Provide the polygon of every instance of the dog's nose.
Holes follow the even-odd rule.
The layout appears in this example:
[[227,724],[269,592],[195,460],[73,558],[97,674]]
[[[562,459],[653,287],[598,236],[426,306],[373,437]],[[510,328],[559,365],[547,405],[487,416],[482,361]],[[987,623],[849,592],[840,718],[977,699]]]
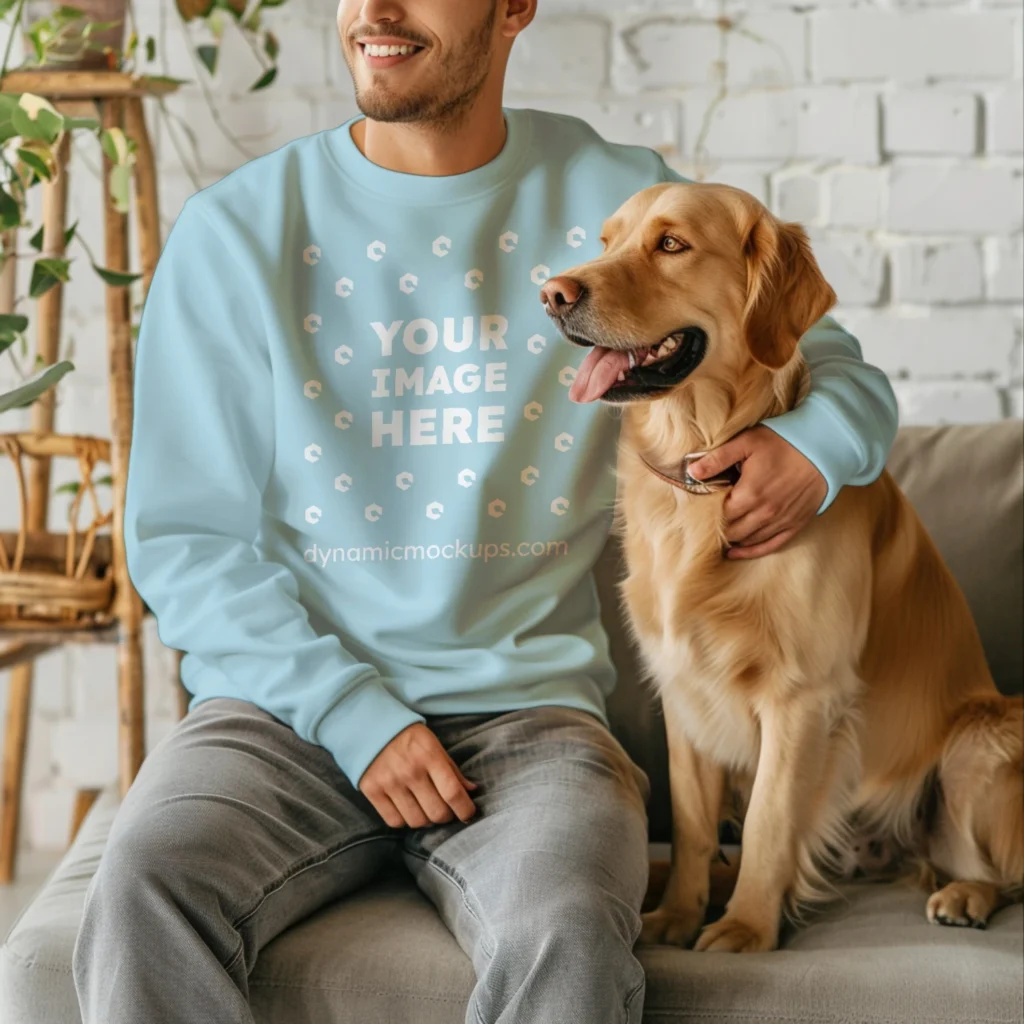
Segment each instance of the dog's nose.
[[547,312],[553,315],[567,313],[579,301],[583,293],[583,287],[578,281],[566,276],[560,276],[548,280],[541,290],[541,299]]

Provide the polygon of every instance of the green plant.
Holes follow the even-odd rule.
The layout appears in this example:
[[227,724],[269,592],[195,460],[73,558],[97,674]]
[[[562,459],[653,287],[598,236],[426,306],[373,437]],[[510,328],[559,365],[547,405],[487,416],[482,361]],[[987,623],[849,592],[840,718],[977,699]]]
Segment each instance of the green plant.
[[263,25],[262,9],[280,7],[287,0],[173,0],[183,23],[205,22],[215,42],[198,45],[196,54],[211,76],[215,74],[224,30],[225,18],[233,18],[261,63],[269,62],[261,76],[250,86],[250,91],[257,91],[270,85],[276,77],[279,43],[275,34]]
[[[109,185],[115,207],[125,213],[129,206],[135,146],[119,128],[104,130],[95,119],[65,117],[43,98],[30,93],[0,93],[0,275],[8,259],[32,258],[33,263],[27,297],[16,297],[12,308],[0,313],[0,355],[7,352],[22,383],[12,391],[0,394],[0,411],[29,406],[74,367],[66,358],[46,367],[38,354],[31,368],[23,368],[17,355],[27,359],[29,318],[19,310],[25,300],[35,300],[58,284],[70,280],[72,259],[43,253],[42,227],[30,235],[28,244],[35,253],[18,251],[17,235],[33,231],[28,214],[29,191],[41,182],[52,180],[58,168],[57,153],[66,136],[94,135],[111,163]],[[72,5],[55,3],[47,16],[34,20],[24,31],[30,53],[23,67],[77,60],[90,50],[103,52],[107,68],[151,80],[185,84],[186,80],[148,72],[158,57],[157,41],[151,35],[140,41],[132,0],[126,0],[127,39],[121,52],[97,43],[103,32],[118,23],[92,21]],[[207,37],[193,48],[198,63],[212,79],[215,74],[227,19],[233,19],[264,69],[249,91],[267,88],[277,75],[278,39],[263,23],[262,10],[280,6],[287,0],[171,0],[183,26],[204,28]],[[65,232],[65,248],[75,243],[83,247],[93,270],[106,284],[131,286],[141,275],[116,271],[100,266],[74,224]],[[0,69],[0,79],[8,73],[12,41],[21,24],[27,0],[0,0],[0,19],[11,29]],[[186,125],[184,131],[198,151],[198,144]],[[201,82],[208,104],[213,101]],[[171,117],[162,103],[161,114]]]

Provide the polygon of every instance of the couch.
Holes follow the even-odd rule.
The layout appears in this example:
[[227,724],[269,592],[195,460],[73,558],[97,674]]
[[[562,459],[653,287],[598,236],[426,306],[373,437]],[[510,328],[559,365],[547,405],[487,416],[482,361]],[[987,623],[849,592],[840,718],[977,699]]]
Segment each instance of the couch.
[[[844,899],[799,931],[787,934],[779,952],[746,955],[702,954],[669,947],[643,948],[639,954],[649,978],[644,1022],[840,1024],[1020,1024],[1024,1017],[1024,918],[1020,904],[997,913],[986,931],[933,926],[925,922],[923,894],[894,886],[862,883],[844,888]],[[461,1024],[473,978],[472,965],[408,878],[397,872],[353,897],[327,908],[277,938],[262,952],[251,979],[252,1012],[261,1024]],[[1024,607],[1024,532],[1022,426],[1018,420],[989,425],[901,429],[889,466],[920,513],[969,599],[994,674],[1003,692],[1021,692]],[[98,800],[62,861],[11,930],[0,953],[0,1020],[5,1024],[76,1024],[80,1021],[69,967],[85,894],[118,803],[113,787]],[[615,732],[652,780],[651,841],[668,841],[670,821],[664,729],[648,689],[637,681],[636,665],[618,617],[614,586],[621,562],[613,540],[597,570],[602,604],[622,680],[610,703]]]

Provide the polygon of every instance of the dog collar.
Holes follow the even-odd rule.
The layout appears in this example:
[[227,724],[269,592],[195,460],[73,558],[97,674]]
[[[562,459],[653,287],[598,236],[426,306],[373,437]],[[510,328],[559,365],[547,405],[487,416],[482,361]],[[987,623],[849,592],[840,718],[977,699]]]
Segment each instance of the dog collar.
[[657,477],[675,487],[686,491],[691,494],[704,495],[726,490],[734,486],[740,480],[740,463],[735,464],[716,476],[705,480],[698,480],[689,474],[689,465],[705,456],[709,452],[696,452],[684,456],[681,463],[682,474],[681,478],[671,476],[656,468],[641,454],[639,456],[644,465]]

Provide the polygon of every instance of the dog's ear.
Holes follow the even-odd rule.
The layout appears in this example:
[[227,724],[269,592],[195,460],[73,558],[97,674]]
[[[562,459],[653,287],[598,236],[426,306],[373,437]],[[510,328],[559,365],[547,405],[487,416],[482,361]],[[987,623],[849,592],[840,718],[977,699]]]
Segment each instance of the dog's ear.
[[745,234],[743,248],[747,271],[747,297],[744,313],[744,330],[746,343],[754,359],[768,368],[779,369],[791,359],[801,337],[836,303],[836,295],[823,276],[813,254],[807,234],[799,224],[781,222],[764,209],[754,214]]

